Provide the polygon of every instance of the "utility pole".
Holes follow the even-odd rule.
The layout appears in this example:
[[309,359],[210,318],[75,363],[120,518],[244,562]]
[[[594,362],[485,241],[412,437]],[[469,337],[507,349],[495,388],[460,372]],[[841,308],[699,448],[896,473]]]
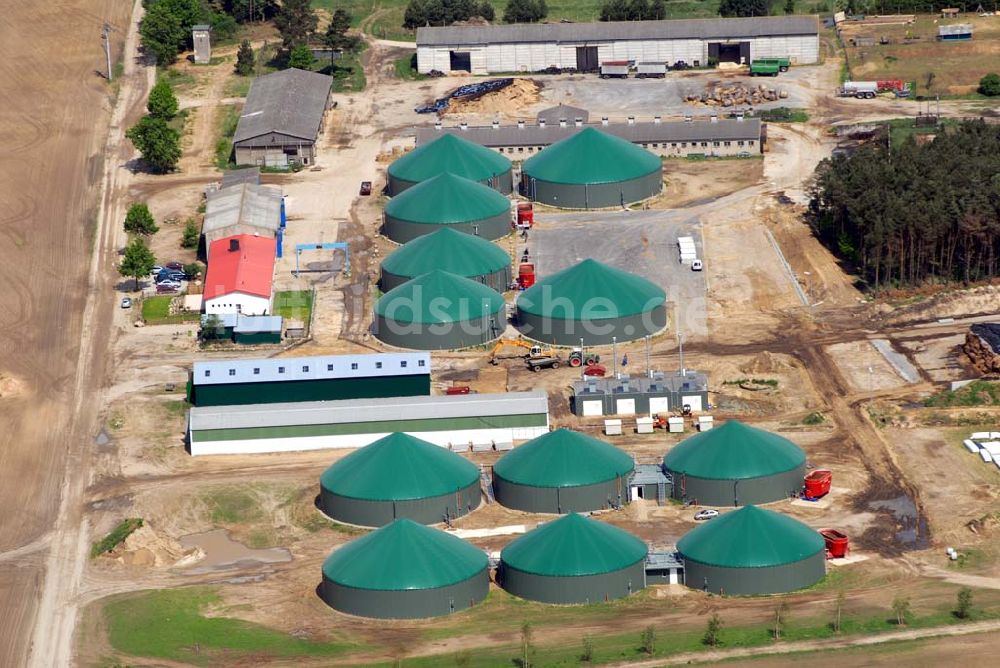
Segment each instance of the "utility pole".
[[102,27],[102,39],[106,56],[107,72],[107,78],[109,82],[113,81],[113,74],[111,62],[110,43],[110,33],[114,30],[109,23],[105,22]]

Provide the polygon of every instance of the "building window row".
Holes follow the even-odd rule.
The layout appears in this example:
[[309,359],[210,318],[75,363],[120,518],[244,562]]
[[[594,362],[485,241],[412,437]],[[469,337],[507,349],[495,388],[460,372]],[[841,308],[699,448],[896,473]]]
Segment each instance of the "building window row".
[[[236,368],[232,368],[228,369],[228,376],[236,376]],[[281,374],[285,373],[286,367],[280,365],[277,369],[277,373]],[[302,365],[302,373],[309,373],[310,369],[309,365]],[[253,367],[253,375],[260,375],[261,370],[260,367]],[[400,368],[408,368],[408,362],[403,359],[400,363]],[[382,369],[384,364],[378,360],[375,364],[375,369]],[[422,359],[418,361],[418,367],[426,367],[426,361]],[[359,363],[351,363],[351,370],[359,370]],[[207,369],[203,372],[205,377],[211,377],[211,369]],[[327,371],[334,371],[334,364],[327,364]]]

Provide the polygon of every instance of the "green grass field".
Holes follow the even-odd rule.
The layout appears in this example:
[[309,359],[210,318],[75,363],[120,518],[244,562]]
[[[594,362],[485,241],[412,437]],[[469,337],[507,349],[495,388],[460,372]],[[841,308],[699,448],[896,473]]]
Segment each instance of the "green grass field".
[[307,640],[245,621],[224,616],[225,611],[215,610],[212,617],[204,616],[203,611],[219,604],[220,600],[211,588],[193,587],[173,590],[155,590],[113,599],[104,606],[104,618],[107,625],[109,641],[114,650],[124,655],[164,659],[196,665],[248,665],[252,663],[267,663],[268,659],[306,657],[335,656],[361,647],[345,642]]
[[[403,17],[408,0],[313,0],[314,6],[331,12],[337,8],[343,8],[350,12],[355,26],[378,38],[412,42],[415,37],[414,32],[402,28]],[[556,22],[563,20],[575,22],[598,21],[604,0],[546,0],[549,10],[547,21]],[[667,0],[667,10],[669,19],[716,17],[720,0]],[[829,12],[833,0],[799,0],[796,4],[796,12],[803,13]],[[506,0],[492,0],[498,22],[502,21],[503,12],[506,5]],[[780,14],[784,5],[783,0],[775,0],[772,4],[772,13]]]
[[275,293],[273,310],[275,315],[279,315],[286,319],[293,319],[300,320],[308,326],[310,321],[313,303],[313,294],[311,290],[302,290],[298,291],[284,291]]
[[224,108],[217,123],[218,128],[217,132],[219,137],[216,143],[215,154],[215,161],[218,169],[225,170],[234,166],[233,159],[233,138],[239,122],[241,105],[231,105]]
[[155,296],[142,298],[142,315],[143,319],[147,325],[170,324],[175,324],[185,322],[197,322],[199,318],[199,314],[185,313],[180,313],[170,314],[170,304],[174,297],[170,295],[159,295]]

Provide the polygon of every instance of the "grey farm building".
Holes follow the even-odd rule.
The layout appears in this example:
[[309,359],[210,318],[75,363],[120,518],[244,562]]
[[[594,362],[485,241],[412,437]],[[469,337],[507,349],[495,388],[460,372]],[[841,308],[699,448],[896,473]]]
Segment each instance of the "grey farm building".
[[624,60],[673,64],[680,60],[696,67],[706,65],[711,61],[745,63],[767,57],[786,57],[796,64],[811,64],[819,61],[819,20],[813,16],[778,16],[772,17],[698,19],[622,22],[523,24],[477,26],[421,27],[416,34],[418,71],[425,74],[435,70],[447,73],[457,70],[478,74],[505,72],[536,72],[552,67],[588,72],[596,71],[603,61]]
[[236,164],[283,167],[292,164],[312,165],[316,158],[316,143],[323,128],[324,116],[329,106],[332,77],[312,72],[292,68],[261,76],[253,81],[233,139]]

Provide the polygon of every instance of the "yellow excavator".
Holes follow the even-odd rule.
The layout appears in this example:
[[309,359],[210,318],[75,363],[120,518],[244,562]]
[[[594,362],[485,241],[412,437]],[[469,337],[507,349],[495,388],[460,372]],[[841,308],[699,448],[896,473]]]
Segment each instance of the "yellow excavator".
[[505,349],[509,347],[518,348],[527,351],[521,355],[522,358],[530,360],[546,360],[559,359],[558,355],[554,350],[548,349],[544,349],[540,346],[521,339],[514,339],[508,338],[499,340],[491,351],[489,360],[491,365],[497,365],[499,361],[498,355]]

